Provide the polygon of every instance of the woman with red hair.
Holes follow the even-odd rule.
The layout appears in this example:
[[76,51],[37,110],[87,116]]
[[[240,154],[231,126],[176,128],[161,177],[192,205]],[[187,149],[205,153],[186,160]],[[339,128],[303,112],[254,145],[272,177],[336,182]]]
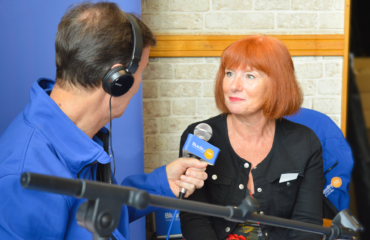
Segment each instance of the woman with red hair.
[[[213,135],[209,142],[221,150],[215,165],[207,167],[208,178],[202,189],[198,189],[188,199],[212,204],[238,206],[249,193],[261,203],[257,213],[322,225],[323,199],[323,171],[322,148],[319,140],[313,131],[307,127],[282,118],[298,111],[302,102],[302,94],[294,74],[294,66],[289,51],[283,43],[275,38],[257,35],[244,38],[232,44],[224,50],[215,83],[215,99],[218,109],[222,112],[219,116],[203,121],[212,127]],[[183,236],[188,240],[239,239],[280,239],[323,239],[320,235],[264,225],[259,225],[249,222],[239,224],[219,218],[203,216],[182,211],[180,215]],[[199,122],[190,125],[181,136],[180,155],[182,155],[182,148],[189,133],[193,133],[194,129]]]

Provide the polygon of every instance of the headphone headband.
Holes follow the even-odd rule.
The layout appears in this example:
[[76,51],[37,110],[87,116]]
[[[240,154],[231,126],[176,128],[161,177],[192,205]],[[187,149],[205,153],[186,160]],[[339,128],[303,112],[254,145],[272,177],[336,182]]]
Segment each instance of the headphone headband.
[[138,63],[140,62],[142,54],[143,44],[142,36],[140,28],[137,22],[134,18],[134,17],[129,14],[126,15],[131,24],[132,28],[133,38],[133,51],[131,61],[128,65],[127,68],[127,72],[129,72],[133,74],[135,73],[138,67]]

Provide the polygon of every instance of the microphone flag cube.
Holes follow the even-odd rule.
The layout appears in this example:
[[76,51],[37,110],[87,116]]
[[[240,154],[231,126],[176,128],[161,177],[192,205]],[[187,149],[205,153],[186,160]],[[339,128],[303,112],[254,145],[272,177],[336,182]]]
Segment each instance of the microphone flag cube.
[[210,165],[214,165],[215,162],[220,151],[218,148],[209,143],[190,133],[189,133],[186,141],[183,147],[183,156],[186,157],[190,157],[190,153],[200,158],[200,160],[206,162]]

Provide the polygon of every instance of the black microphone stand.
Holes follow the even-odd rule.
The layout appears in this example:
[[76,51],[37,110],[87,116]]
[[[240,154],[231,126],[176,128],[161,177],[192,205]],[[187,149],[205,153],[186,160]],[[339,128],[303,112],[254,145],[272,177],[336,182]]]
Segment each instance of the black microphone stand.
[[241,222],[251,221],[263,224],[309,232],[324,235],[326,240],[343,239],[354,239],[358,230],[362,230],[362,226],[357,221],[347,210],[340,211],[334,219],[331,227],[326,227],[277,217],[255,214],[259,206],[257,200],[249,196],[238,207],[232,206],[222,206],[198,202],[187,200],[187,201],[149,194],[144,191],[132,188],[92,181],[84,180],[75,180],[31,173],[26,172],[21,175],[21,183],[24,188],[49,192],[66,195],[74,196],[78,198],[86,198],[89,200],[79,206],[76,216],[78,224],[93,233],[93,240],[109,240],[112,233],[117,227],[119,222],[122,205],[128,205],[138,209],[143,209],[149,206],[153,206],[173,209],[216,217],[224,218],[230,221]]
[[113,231],[117,228],[120,219],[122,204],[132,206],[138,209],[143,209],[148,206],[150,197],[148,193],[137,189],[99,182],[83,180],[77,180],[30,173],[23,173],[21,177],[21,183],[24,188],[72,196],[79,198],[85,198],[89,200],[80,205],[76,213],[76,217],[78,225],[85,228],[93,234],[93,240],[109,240]]

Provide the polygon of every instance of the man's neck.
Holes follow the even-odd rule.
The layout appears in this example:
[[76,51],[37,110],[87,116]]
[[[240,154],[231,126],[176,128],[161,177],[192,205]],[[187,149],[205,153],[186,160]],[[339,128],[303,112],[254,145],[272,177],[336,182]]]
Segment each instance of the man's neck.
[[109,122],[109,99],[102,89],[99,88],[95,90],[87,91],[83,89],[75,87],[62,88],[57,84],[56,84],[50,95],[50,96],[64,113],[70,118],[73,123],[87,135],[91,138],[105,125]]

